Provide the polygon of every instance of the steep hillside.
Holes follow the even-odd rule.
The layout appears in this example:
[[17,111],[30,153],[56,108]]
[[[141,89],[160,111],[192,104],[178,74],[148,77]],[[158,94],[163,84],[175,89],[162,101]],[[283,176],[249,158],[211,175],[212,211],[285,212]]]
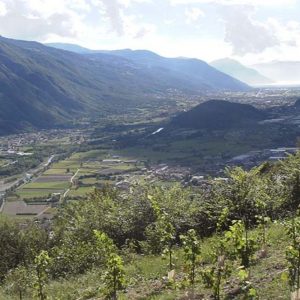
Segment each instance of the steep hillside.
[[254,124],[258,121],[265,118],[265,113],[257,109],[250,105],[244,104],[233,103],[225,101],[219,100],[211,100],[197,106],[189,111],[181,114],[172,119],[172,124],[181,127],[193,128],[202,129],[210,129],[214,130],[221,129],[227,129],[239,126]]
[[227,58],[223,58],[225,59],[216,60],[210,63],[210,65],[222,72],[223,72],[229,75],[250,85],[252,85],[269,84],[273,82],[272,80],[264,76],[254,69],[246,67],[239,62],[235,60]]

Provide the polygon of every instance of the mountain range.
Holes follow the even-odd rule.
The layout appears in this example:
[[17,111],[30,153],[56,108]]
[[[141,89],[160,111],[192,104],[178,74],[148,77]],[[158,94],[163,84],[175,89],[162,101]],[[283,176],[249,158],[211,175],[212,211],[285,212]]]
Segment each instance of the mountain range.
[[[248,84],[251,85],[261,85],[270,84],[274,81],[261,74],[256,70],[252,68],[247,67],[239,62],[235,60],[227,58],[222,59],[216,60],[210,63],[210,65],[222,72],[223,72]],[[271,79],[271,74],[269,74]]]
[[250,89],[247,85],[229,76],[214,69],[203,61],[191,59],[168,59],[147,51],[130,51],[77,53],[51,47],[35,42],[21,41],[0,37],[0,134],[5,134],[29,128],[52,128],[56,126],[70,125],[75,119],[106,116],[110,113],[124,113],[125,110],[152,103],[157,106],[163,97],[168,98],[171,91],[178,91],[185,94],[200,95],[210,91],[233,90],[233,91]]
[[241,86],[241,81],[236,79],[234,80],[230,75],[225,77],[223,72],[210,67],[207,63],[198,59],[184,58],[169,58],[163,57],[153,52],[145,50],[133,50],[129,49],[115,50],[92,50],[73,44],[50,43],[46,45],[56,48],[83,54],[88,57],[95,58],[102,54],[108,54],[124,58],[134,62],[150,70],[161,69],[167,70],[174,76],[179,76],[181,80],[189,81],[190,83],[194,82],[197,86],[201,85],[208,90],[229,90],[234,91],[246,89],[246,85]]
[[[211,62],[210,65],[214,68],[230,76],[251,86],[275,84],[283,82],[300,83],[300,62],[296,61],[274,61],[266,63],[255,64],[251,66],[247,66],[234,59],[228,58],[223,58]],[[157,64],[158,60],[157,61],[158,56],[153,55],[148,51],[133,51],[129,49],[110,51],[92,50],[73,44],[53,43],[46,45],[57,48],[71,51],[82,54],[86,54],[107,53],[128,58],[150,66]]]

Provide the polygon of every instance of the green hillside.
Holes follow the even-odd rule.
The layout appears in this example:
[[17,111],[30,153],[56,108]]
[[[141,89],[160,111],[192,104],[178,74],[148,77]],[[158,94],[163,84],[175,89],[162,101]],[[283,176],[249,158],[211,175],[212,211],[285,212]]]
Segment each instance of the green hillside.
[[274,164],[266,163],[247,172],[237,167],[226,171],[226,180],[208,180],[203,188],[185,187],[180,185],[164,186],[138,185],[126,193],[108,187],[93,191],[85,201],[70,201],[61,208],[50,227],[42,224],[18,222],[1,217],[0,222],[1,253],[3,257],[0,261],[1,299],[107,299],[285,299],[300,288],[300,262],[299,258],[300,218],[298,209],[300,202],[299,172],[300,164],[300,153]]

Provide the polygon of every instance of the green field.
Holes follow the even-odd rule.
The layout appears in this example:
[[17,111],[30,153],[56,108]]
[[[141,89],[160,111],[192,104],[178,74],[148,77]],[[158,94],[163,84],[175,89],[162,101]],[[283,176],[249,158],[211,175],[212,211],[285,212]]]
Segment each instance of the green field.
[[52,193],[61,192],[61,190],[51,190],[51,191],[44,189],[37,190],[29,189],[21,189],[23,190],[19,190],[15,193],[23,199],[38,198],[38,197],[45,198],[52,194]]
[[45,171],[43,175],[67,175],[70,174],[66,172],[66,169],[62,168],[64,169],[59,168],[61,169],[57,168],[52,168],[48,169],[46,172]]
[[92,192],[94,189],[94,187],[80,187],[77,189],[71,189],[69,193],[68,192],[68,196],[74,197],[78,196],[80,197],[84,196],[88,193]]
[[107,151],[103,150],[90,150],[92,151],[84,152],[80,152],[73,154],[70,158],[70,159],[80,161],[86,161],[92,159],[102,160],[106,158],[107,156]]
[[57,190],[61,190],[66,189],[70,186],[70,182],[64,181],[57,182],[53,181],[54,182],[32,182],[28,184],[23,187],[24,190],[31,189],[44,189],[53,190],[51,189]]
[[98,182],[96,178],[94,177],[90,178],[85,178],[80,180],[83,184],[90,185],[94,185]]
[[54,163],[52,166],[53,169],[70,169],[71,171],[76,170],[80,167],[80,162],[72,160],[64,160],[57,163]]
[[[38,180],[29,183],[23,186],[17,193],[22,199],[37,198],[39,197],[44,198],[53,193],[58,192],[63,193],[70,188],[70,190],[67,195],[71,197],[82,197],[93,190],[97,184],[113,184],[115,181],[109,179],[110,172],[113,176],[116,173],[121,173],[133,171],[137,169],[134,163],[109,163],[101,161],[106,158],[111,158],[107,155],[107,151],[101,150],[93,150],[91,151],[74,153],[68,158],[58,162],[53,163],[48,170],[45,171]],[[93,175],[93,178],[83,178],[79,180],[84,185],[89,185],[87,186],[80,186],[76,189],[70,184],[71,177],[78,171],[76,178]],[[131,159],[127,157],[119,159],[127,160]],[[101,175],[105,177],[105,180],[101,179]],[[100,178],[96,178],[97,174],[99,174]]]

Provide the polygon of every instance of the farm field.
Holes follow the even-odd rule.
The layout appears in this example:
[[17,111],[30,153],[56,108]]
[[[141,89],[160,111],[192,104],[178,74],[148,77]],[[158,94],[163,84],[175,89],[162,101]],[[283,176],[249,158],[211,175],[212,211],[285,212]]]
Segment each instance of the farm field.
[[11,162],[11,160],[4,159],[0,159],[0,168]]
[[26,185],[23,189],[26,190],[32,190],[30,189],[36,190],[40,189],[53,190],[63,190],[69,187],[70,183],[71,182],[65,181],[50,181],[48,182],[32,182]]
[[107,184],[115,184],[117,178],[110,178],[116,176],[116,175],[129,173],[140,169],[138,168],[134,162],[128,164],[129,158],[121,158],[117,160],[102,161],[111,157],[103,150],[90,150],[92,151],[74,153],[70,157],[55,163],[51,164],[50,168],[44,172],[41,176],[22,186],[15,194],[22,200],[42,200],[49,199],[54,194],[58,193],[72,199],[79,197],[81,198],[91,191],[95,187]]
[[86,196],[86,195],[94,190],[94,187],[90,186],[92,187],[80,187],[76,189],[71,189],[69,193],[68,192],[68,196],[73,197],[81,197]]
[[7,215],[18,215],[27,216],[25,215],[31,216],[29,215],[35,216],[41,214],[48,209],[48,205],[27,205],[25,202],[21,201],[13,201],[6,203],[5,207],[4,205],[3,213]]
[[[80,200],[86,197],[88,193],[92,192],[95,187],[100,187],[104,185],[113,185],[120,181],[126,174],[126,179],[131,173],[140,169],[143,165],[138,163],[134,160],[130,161],[131,158],[109,154],[107,150],[101,149],[74,153],[67,158],[53,163],[38,177],[30,180],[26,183],[22,185],[14,192],[10,195],[7,201],[7,206],[4,210],[4,213],[9,212],[9,215],[19,215],[20,209],[28,213],[31,217],[36,215],[36,211],[43,207],[43,203],[50,208],[52,202],[67,200]],[[26,206],[26,203],[36,203],[36,206]],[[51,214],[55,213],[56,208],[52,208]]]
[[[51,168],[44,172],[43,174],[44,176],[51,175],[55,175],[53,176],[58,175],[56,176],[60,175],[62,176],[65,175],[69,175],[66,171],[66,169],[64,168],[57,168],[51,167]],[[70,175],[72,175],[71,172]]]
[[63,190],[58,190],[40,189],[21,189],[16,192],[16,195],[20,197],[21,200],[28,200],[35,199],[38,201],[44,200],[50,197],[52,193],[61,193],[62,191]]

